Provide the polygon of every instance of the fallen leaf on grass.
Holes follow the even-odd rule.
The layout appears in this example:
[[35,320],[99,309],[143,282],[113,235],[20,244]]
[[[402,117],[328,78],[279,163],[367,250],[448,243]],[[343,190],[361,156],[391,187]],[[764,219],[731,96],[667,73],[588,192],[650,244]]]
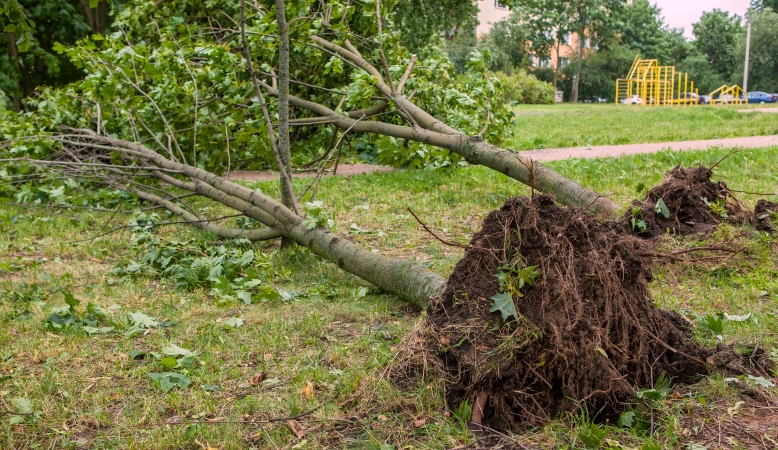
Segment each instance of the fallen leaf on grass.
[[286,423],[294,435],[298,438],[302,438],[305,434],[305,430],[303,426],[297,421],[292,419],[286,421]]
[[416,420],[412,423],[415,428],[419,428],[425,425],[426,423],[426,419],[418,419],[420,420]]
[[306,381],[306,386],[299,393],[309,399],[311,399],[313,395],[313,386],[311,382],[310,381]]
[[267,376],[265,372],[260,372],[253,374],[250,380],[251,385],[253,386],[257,386],[264,381],[267,377]]
[[733,407],[731,407],[727,408],[727,412],[731,418],[735,416],[733,415],[739,414],[739,410],[741,406],[746,402],[742,401],[737,401]]

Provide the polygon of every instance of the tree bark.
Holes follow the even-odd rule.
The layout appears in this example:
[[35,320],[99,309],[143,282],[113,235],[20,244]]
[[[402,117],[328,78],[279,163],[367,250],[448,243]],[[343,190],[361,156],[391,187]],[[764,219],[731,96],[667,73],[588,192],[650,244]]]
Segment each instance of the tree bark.
[[[312,35],[311,39],[317,44],[329,51],[336,53],[371,75],[376,79],[376,88],[385,98],[390,99],[401,113],[411,117],[414,121],[414,127],[408,127],[374,121],[359,121],[338,114],[323,105],[294,97],[289,95],[292,104],[318,114],[342,129],[352,129],[358,132],[377,133],[411,140],[444,148],[461,155],[470,163],[487,166],[541,191],[553,194],[560,203],[568,205],[576,205],[587,208],[590,212],[616,218],[621,212],[621,206],[591,190],[585,188],[538,163],[524,157],[519,153],[510,152],[486,142],[477,137],[467,136],[434,117],[387,84],[378,70],[358,54],[318,36]],[[279,96],[278,91],[263,83],[263,87],[270,95]]]
[[584,41],[584,30],[580,30],[578,34],[578,45],[576,74],[573,83],[571,95],[571,103],[578,103],[579,90],[579,86],[582,67],[583,63]]
[[[277,21],[280,41],[279,50],[279,66],[278,89],[279,93],[278,124],[278,150],[283,164],[289,177],[292,178],[291,156],[289,126],[289,81],[290,77],[289,66],[289,31],[285,15],[284,0],[275,0]],[[280,181],[282,203],[290,209],[294,208],[294,197],[288,185],[284,182],[283,177]]]
[[[282,204],[260,192],[230,182],[202,169],[170,160],[151,150],[135,143],[105,136],[98,135],[90,130],[78,130],[84,134],[79,141],[55,137],[53,139],[71,146],[83,148],[82,154],[89,156],[97,149],[118,152],[128,160],[142,160],[145,167],[152,165],[179,173],[192,181],[186,182],[158,172],[154,176],[173,185],[210,198],[270,226],[272,230],[260,230],[266,234],[278,233],[311,250],[316,254],[334,263],[343,270],[359,277],[378,287],[422,308],[426,307],[428,301],[442,294],[445,283],[443,278],[415,262],[390,257],[370,251],[322,227],[309,228],[300,216]],[[145,194],[144,198],[165,207],[196,225],[199,218],[192,214],[186,215],[182,208],[169,208],[171,204],[157,201],[162,197]],[[115,174],[108,172],[103,176],[106,182],[116,184]],[[225,236],[237,231],[209,229]],[[136,189],[124,187],[130,192]]]
[[[550,169],[517,153],[509,151],[488,143],[477,137],[472,137],[462,134],[431,116],[398,94],[403,101],[424,113],[414,115],[415,120],[442,131],[435,131],[418,127],[408,127],[382,122],[357,120],[339,114],[325,106],[289,95],[290,103],[319,115],[322,119],[344,130],[385,135],[424,143],[447,149],[464,157],[469,163],[483,165],[498,171],[525,184],[541,191],[553,194],[560,203],[568,205],[576,205],[587,208],[589,212],[609,217],[617,217],[621,211],[621,206],[593,191],[585,188]],[[279,96],[278,90],[261,82],[263,88],[272,96]],[[414,114],[410,106],[404,111]]]

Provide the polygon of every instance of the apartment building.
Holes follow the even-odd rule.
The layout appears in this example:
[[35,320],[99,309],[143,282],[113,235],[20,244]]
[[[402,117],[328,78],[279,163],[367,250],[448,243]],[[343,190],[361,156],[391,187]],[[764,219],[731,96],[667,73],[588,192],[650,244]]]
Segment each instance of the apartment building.
[[[566,66],[574,57],[576,49],[579,44],[578,37],[578,33],[568,33],[562,40],[561,44],[556,48],[552,48],[550,57],[546,58],[539,58],[533,55],[529,56],[532,67],[547,68],[556,68],[558,64],[562,68]],[[511,12],[505,4],[499,0],[478,0],[479,11],[478,16],[479,23],[476,28],[476,35],[480,37],[489,32],[493,24],[508,17]],[[596,49],[596,44],[592,42],[588,36],[584,36],[584,49]]]

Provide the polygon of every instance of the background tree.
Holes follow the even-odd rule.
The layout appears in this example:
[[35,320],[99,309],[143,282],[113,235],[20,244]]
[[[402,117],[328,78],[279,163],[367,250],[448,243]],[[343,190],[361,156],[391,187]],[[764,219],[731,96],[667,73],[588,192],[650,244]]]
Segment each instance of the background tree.
[[[544,14],[552,14],[561,23],[565,24],[564,29],[577,33],[578,37],[575,54],[575,59],[580,62],[585,56],[585,40],[596,38],[600,48],[607,48],[616,38],[616,28],[613,21],[627,2],[623,0],[512,0],[507,3],[513,8],[523,10],[524,14],[531,16],[540,16]],[[572,83],[570,98],[572,102],[577,102],[581,71],[583,64],[578,63],[575,65],[576,71]]]
[[652,5],[649,0],[634,0],[633,2],[625,6],[614,25],[618,27],[618,31],[620,35],[620,43],[634,50],[644,58],[651,59],[658,59],[661,65],[673,65],[679,62],[687,56],[689,51],[689,44],[683,36],[683,30],[671,29],[665,23],[661,13],[661,9],[656,5]]
[[[754,12],[752,16],[752,28],[749,67],[749,91],[764,91],[772,93],[778,93],[778,40],[778,14],[768,7],[762,10]],[[746,38],[745,33],[741,33],[738,37],[734,53],[736,63],[732,79],[742,86],[745,56]]]
[[705,55],[714,73],[721,75],[725,79],[729,79],[738,63],[736,52],[736,45],[743,30],[741,24],[742,18],[736,15],[730,16],[729,13],[718,9],[703,13],[699,21],[693,24],[693,33],[695,38],[693,42],[694,47],[703,55]]
[[511,14],[516,17],[520,22],[525,24],[527,38],[530,42],[530,48],[535,57],[539,59],[550,59],[553,53],[557,55],[553,70],[552,85],[556,89],[558,84],[560,69],[560,49],[563,44],[572,44],[565,42],[565,37],[571,32],[569,19],[555,10],[548,10],[540,11],[528,8],[519,8]]
[[477,18],[478,9],[477,2],[470,0],[401,0],[391,9],[392,13],[390,17],[393,31],[401,36],[401,41],[412,53],[420,53],[426,48],[439,42],[441,34],[450,39],[458,30],[474,30],[478,23]]
[[44,85],[55,86],[63,86],[81,77],[82,73],[74,67],[66,56],[57,53],[54,49],[55,42],[71,46],[80,39],[87,36],[91,30],[85,19],[82,9],[70,0],[20,0],[19,5],[23,8],[27,18],[35,23],[34,32],[29,34],[29,41],[24,42],[24,47],[18,45],[19,35],[12,30],[16,30],[15,21],[9,16],[0,16],[0,26],[7,31],[0,35],[0,88],[12,101],[12,105],[15,111],[20,111],[23,105],[22,100],[32,94],[38,86]]
[[757,11],[762,11],[767,8],[771,8],[774,12],[778,12],[778,0],[751,0],[751,8]]

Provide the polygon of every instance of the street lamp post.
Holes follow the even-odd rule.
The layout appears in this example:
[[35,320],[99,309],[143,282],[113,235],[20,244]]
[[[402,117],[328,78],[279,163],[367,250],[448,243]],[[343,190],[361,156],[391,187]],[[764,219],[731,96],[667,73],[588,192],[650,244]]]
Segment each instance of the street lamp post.
[[752,11],[750,10],[746,13],[747,19],[747,38],[746,43],[744,73],[743,92],[747,97],[748,89],[748,79],[749,65],[750,43],[751,32],[752,18]]

